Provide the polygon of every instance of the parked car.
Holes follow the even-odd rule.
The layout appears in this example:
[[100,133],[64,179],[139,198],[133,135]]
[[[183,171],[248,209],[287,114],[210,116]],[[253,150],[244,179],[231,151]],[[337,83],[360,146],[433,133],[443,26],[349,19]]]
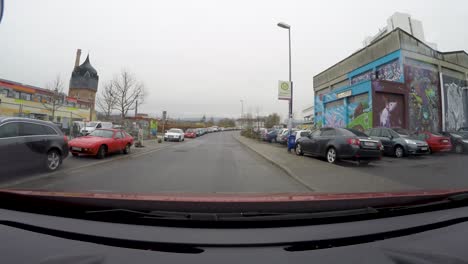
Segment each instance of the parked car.
[[283,128],[279,130],[277,134],[275,142],[280,143],[282,143],[282,139],[284,134],[288,132],[288,129],[287,128]]
[[174,128],[173,128],[169,130],[164,134],[164,141],[180,141],[178,142],[184,141],[184,133],[182,129]]
[[274,129],[272,130],[271,130],[267,133],[266,133],[264,138],[262,139],[265,141],[272,143],[272,142],[276,142],[276,138],[279,132],[278,130]]
[[295,141],[297,144],[298,139],[302,137],[308,137],[311,133],[311,131],[309,130],[297,130],[299,131],[295,131]]
[[468,132],[441,132],[441,134],[450,138],[452,145],[452,150],[456,153],[468,153]]
[[196,138],[197,136],[196,130],[194,129],[187,129],[184,134],[184,138]]
[[298,139],[295,148],[295,153],[298,155],[302,155],[307,154],[326,158],[329,163],[334,163],[340,159],[347,159],[359,161],[359,164],[367,164],[374,160],[379,160],[381,157],[381,153],[382,145],[380,141],[371,139],[364,133],[356,130],[341,128],[322,128],[315,131],[307,137],[302,137]]
[[416,138],[412,137],[410,132],[404,129],[398,128],[373,128],[367,131],[367,133],[371,138],[379,140],[382,142],[384,150],[384,154],[394,156],[398,158],[409,155],[421,155],[429,153],[429,147],[427,143]]
[[[277,139],[278,143],[286,145],[288,141],[289,134],[289,130],[287,128],[286,131],[284,131],[279,137],[279,141],[277,136]],[[292,129],[292,134],[296,135],[295,134],[297,130],[298,129]]]
[[451,142],[450,137],[448,137],[438,133],[434,133],[426,131],[415,134],[417,138],[428,143],[429,147],[429,151],[432,153],[439,152],[448,152],[452,150],[452,146]]
[[85,126],[81,129],[80,133],[83,135],[87,135],[94,131],[95,129],[99,129],[101,128],[105,129],[109,129],[113,128],[113,124],[110,122],[92,121],[93,122],[88,122],[84,124]]
[[28,167],[42,167],[49,171],[53,171],[57,170],[68,155],[68,139],[60,130],[57,126],[50,122],[43,121],[25,118],[0,117],[0,169],[16,169]]
[[88,156],[95,156],[100,159],[105,158],[108,154],[112,153],[121,152],[125,154],[129,154],[134,141],[133,137],[123,130],[119,129],[97,129],[86,136],[76,138],[70,141],[69,144],[70,151],[73,156],[77,156],[81,155]]

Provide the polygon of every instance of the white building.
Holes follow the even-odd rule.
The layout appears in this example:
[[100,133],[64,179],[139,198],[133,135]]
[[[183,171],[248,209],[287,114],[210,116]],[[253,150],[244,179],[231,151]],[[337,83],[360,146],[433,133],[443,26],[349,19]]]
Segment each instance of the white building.
[[405,31],[409,33],[429,46],[437,51],[437,44],[426,41],[423,28],[422,22],[418,20],[414,19],[408,14],[396,12],[392,16],[387,19],[387,24],[385,28],[379,29],[379,32],[375,35],[366,37],[363,42],[363,46],[367,46],[389,32],[390,32],[396,28],[400,28]]

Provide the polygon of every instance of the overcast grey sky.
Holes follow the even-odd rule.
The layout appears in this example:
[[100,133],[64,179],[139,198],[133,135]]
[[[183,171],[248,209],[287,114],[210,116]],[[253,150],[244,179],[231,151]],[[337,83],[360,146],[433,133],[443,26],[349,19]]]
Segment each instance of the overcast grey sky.
[[300,112],[305,106],[313,104],[313,76],[362,47],[362,41],[366,36],[374,34],[386,24],[386,19],[396,11],[410,13],[414,19],[422,20],[427,40],[438,44],[441,51],[468,49],[468,1],[332,1],[271,1],[243,0],[229,1],[127,1],[114,0],[110,1],[22,0],[5,0],[6,9],[0,29],[0,78],[42,87],[60,73],[67,85],[73,68],[76,48],[83,49],[82,62],[89,50],[91,62],[100,75],[100,85],[124,68],[133,72],[147,86],[148,94],[144,105],[140,107],[141,112],[160,114],[164,108],[174,117],[197,117],[202,115],[236,117],[240,115],[240,99],[245,100],[245,111],[255,112],[257,106],[263,114],[278,112],[285,118],[287,111],[287,101],[277,101],[277,80],[288,78],[287,31],[276,26],[277,22],[284,21],[292,26],[293,70],[293,80],[295,84],[295,112]]

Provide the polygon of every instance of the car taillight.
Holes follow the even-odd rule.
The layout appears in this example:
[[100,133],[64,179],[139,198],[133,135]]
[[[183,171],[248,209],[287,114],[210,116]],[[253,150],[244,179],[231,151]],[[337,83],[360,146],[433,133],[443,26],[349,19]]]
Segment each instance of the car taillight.
[[348,140],[347,138],[347,143],[351,145],[355,145],[360,146],[360,140],[355,138],[349,138]]
[[379,143],[377,145],[378,149],[383,150],[383,146],[381,142],[377,142]]

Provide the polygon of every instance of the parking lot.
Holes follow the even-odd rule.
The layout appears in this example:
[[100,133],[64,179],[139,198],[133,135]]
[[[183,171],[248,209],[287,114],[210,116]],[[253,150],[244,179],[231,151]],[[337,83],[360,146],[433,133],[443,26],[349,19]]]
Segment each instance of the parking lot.
[[335,164],[329,164],[325,159],[308,156],[298,156],[293,152],[287,152],[286,146],[281,144],[263,142],[244,137],[238,137],[239,141],[288,172],[293,176],[315,191],[320,192],[363,192],[386,191],[401,191],[422,189],[468,188],[468,179],[465,169],[468,162],[468,154],[438,153],[426,155],[397,158],[384,155],[381,160],[374,161],[367,165],[363,166],[354,161],[339,161]]

